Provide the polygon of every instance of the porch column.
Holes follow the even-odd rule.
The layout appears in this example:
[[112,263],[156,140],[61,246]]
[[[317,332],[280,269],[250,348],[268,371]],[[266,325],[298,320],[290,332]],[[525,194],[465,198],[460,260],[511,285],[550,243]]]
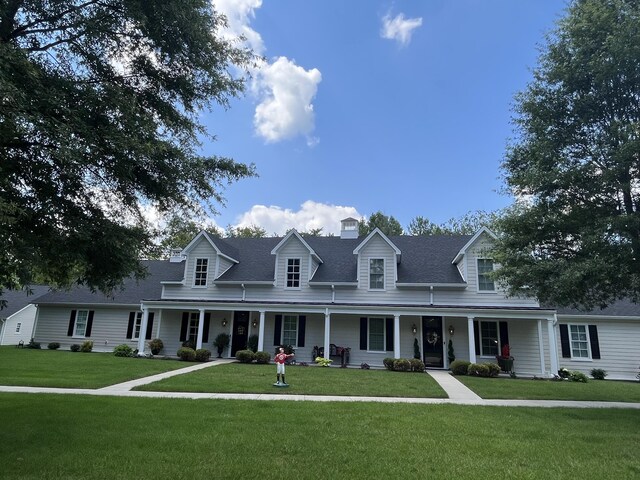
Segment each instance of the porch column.
[[400,356],[400,315],[394,315],[394,358],[399,360]]
[[264,349],[264,331],[265,315],[265,311],[263,310],[259,312],[260,316],[259,323],[259,332],[258,347],[258,351],[263,351]]
[[547,318],[547,324],[549,341],[550,361],[551,375],[556,374],[559,369],[559,363],[555,331],[554,322],[555,318]]
[[147,307],[143,307],[143,312],[140,329],[138,340],[138,355],[142,357],[145,353],[145,337],[148,323],[149,311]]
[[324,336],[324,358],[329,360],[330,356],[330,314],[328,309],[326,309],[325,313]]
[[196,349],[201,349],[202,347],[203,332],[205,311],[204,309],[200,309],[199,312],[198,332],[197,335]]
[[474,316],[468,316],[468,333],[469,355],[469,360],[472,364],[477,362],[477,353],[475,350],[475,346],[474,323]]
[[537,319],[537,328],[539,347],[539,353],[541,372],[544,376],[545,372],[545,360],[544,351],[543,338],[542,319]]

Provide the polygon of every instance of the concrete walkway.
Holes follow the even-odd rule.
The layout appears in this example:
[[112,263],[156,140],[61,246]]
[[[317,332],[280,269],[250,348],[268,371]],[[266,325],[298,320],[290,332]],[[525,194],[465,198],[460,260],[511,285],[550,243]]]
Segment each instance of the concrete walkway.
[[449,398],[425,398],[379,397],[312,395],[212,393],[132,391],[134,387],[155,382],[162,379],[236,361],[224,359],[191,366],[98,389],[79,389],[38,387],[0,386],[0,392],[13,393],[38,393],[133,397],[154,398],[211,399],[272,401],[277,400],[331,402],[365,402],[388,403],[433,404],[447,404],[489,406],[563,408],[607,408],[640,409],[640,403],[545,400],[484,400],[464,385],[447,371],[433,370],[427,371],[445,391]]

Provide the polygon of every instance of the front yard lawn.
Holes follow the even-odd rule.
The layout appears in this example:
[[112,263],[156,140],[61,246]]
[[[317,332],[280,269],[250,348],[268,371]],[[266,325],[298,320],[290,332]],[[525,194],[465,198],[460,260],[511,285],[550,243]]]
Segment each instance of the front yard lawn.
[[162,399],[28,394],[0,394],[0,462],[3,479],[173,479],[294,478],[298,479],[341,478],[355,479],[378,478],[449,480],[508,479],[541,479],[588,480],[640,478],[638,411],[621,409],[557,409],[363,403]]
[[599,381],[591,380],[587,383],[572,382],[567,380],[561,381],[500,378],[484,378],[465,376],[454,377],[463,383],[481,397],[487,399],[517,399],[550,400],[595,401],[640,402],[640,382],[604,380]]
[[98,388],[189,366],[189,364],[175,360],[144,359],[116,357],[110,353],[87,353],[53,350],[18,349],[13,346],[0,347],[0,385],[73,388]]
[[279,388],[272,386],[276,379],[276,368],[274,364],[268,365],[244,364],[233,363],[209,368],[138,387],[135,390],[160,391],[207,392],[214,393],[258,393],[312,395],[419,397],[446,398],[446,394],[428,374],[379,370],[346,369],[335,367],[328,368],[313,366],[306,367],[294,365],[286,366],[286,380],[291,385],[287,388]]

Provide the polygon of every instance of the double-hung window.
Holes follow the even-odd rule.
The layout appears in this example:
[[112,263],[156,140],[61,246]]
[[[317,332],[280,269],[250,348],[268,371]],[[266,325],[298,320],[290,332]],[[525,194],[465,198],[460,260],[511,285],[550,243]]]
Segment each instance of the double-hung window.
[[203,287],[207,286],[208,258],[197,258],[196,260],[194,282],[194,286]]
[[498,345],[499,345],[498,326],[497,322],[488,322],[482,321],[480,324],[480,338],[481,356],[494,356],[499,354]]
[[571,354],[573,358],[590,358],[589,351],[589,340],[586,325],[569,325],[570,338],[571,344]]
[[384,259],[375,259],[373,258],[369,260],[369,289],[384,289]]
[[298,315],[283,315],[282,340],[282,345],[291,345],[295,347],[297,345],[298,331]]
[[300,288],[300,258],[288,258],[287,261],[287,267],[286,288]]
[[199,312],[191,312],[190,314],[186,340],[195,343],[197,342],[199,322],[200,315]]
[[136,314],[132,336],[133,339],[139,339],[141,327],[143,313],[141,312],[136,312]]
[[21,322],[17,322],[15,332],[16,334],[20,333],[21,327]]
[[86,337],[86,331],[88,319],[88,311],[84,310],[78,310],[76,315],[75,324],[74,337]]
[[369,318],[368,346],[368,350],[373,351],[385,351],[385,318]]
[[493,280],[489,274],[494,271],[493,264],[493,259],[477,259],[478,285],[478,290],[484,292],[491,292],[495,291],[495,285]]

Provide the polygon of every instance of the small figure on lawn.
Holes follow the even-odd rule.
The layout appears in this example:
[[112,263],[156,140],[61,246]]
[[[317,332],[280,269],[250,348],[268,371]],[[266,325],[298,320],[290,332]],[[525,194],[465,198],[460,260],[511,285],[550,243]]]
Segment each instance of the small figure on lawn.
[[294,357],[294,353],[286,354],[284,348],[280,346],[279,353],[276,354],[274,358],[277,368],[277,381],[273,386],[279,386],[284,387],[288,386],[285,380],[285,363],[288,357]]

